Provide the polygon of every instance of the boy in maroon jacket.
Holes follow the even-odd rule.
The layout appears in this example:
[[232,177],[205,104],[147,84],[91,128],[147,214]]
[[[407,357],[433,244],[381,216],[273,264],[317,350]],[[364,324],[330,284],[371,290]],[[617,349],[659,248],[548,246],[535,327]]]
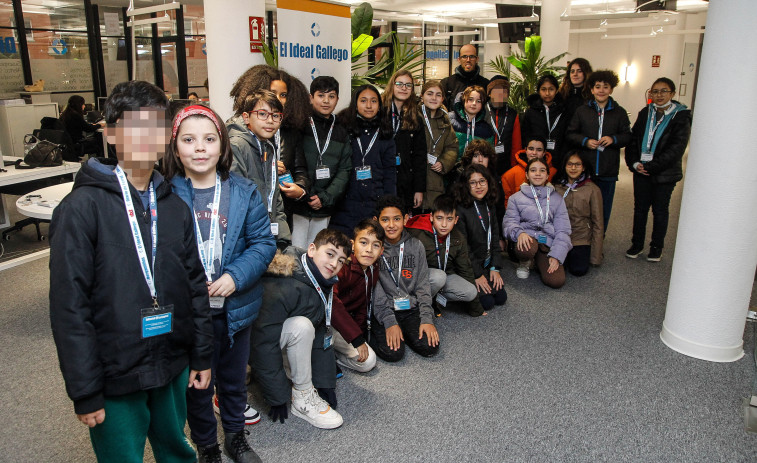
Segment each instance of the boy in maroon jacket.
[[374,219],[364,219],[354,228],[353,252],[347,264],[343,266],[338,275],[338,282],[334,287],[334,294],[332,322],[335,329],[334,336],[334,347],[338,365],[363,373],[372,370],[376,363],[376,354],[369,346],[366,338],[369,334],[369,325],[371,317],[373,290],[379,278],[379,268],[377,262],[383,250],[384,230]]

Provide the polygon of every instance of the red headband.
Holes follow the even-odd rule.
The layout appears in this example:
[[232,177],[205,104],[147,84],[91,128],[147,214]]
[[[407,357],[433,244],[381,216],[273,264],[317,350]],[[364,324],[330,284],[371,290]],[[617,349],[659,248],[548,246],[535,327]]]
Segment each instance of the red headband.
[[184,108],[178,112],[174,119],[172,131],[172,140],[176,138],[179,127],[185,118],[196,115],[201,115],[210,119],[214,123],[220,135],[221,129],[219,123],[215,115],[211,109],[202,105],[192,105]]

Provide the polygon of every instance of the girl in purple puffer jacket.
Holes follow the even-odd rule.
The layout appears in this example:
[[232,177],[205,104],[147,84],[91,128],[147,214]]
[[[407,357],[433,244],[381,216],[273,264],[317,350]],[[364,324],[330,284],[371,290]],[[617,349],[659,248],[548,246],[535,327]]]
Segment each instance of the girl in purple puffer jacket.
[[510,197],[503,223],[504,236],[516,243],[515,253],[520,263],[515,275],[523,279],[528,278],[534,260],[544,284],[553,288],[561,288],[565,282],[565,272],[563,264],[567,254],[572,247],[570,236],[571,228],[569,217],[563,199],[548,182],[549,168],[539,157],[528,161],[526,172],[526,182],[521,185],[521,190]]

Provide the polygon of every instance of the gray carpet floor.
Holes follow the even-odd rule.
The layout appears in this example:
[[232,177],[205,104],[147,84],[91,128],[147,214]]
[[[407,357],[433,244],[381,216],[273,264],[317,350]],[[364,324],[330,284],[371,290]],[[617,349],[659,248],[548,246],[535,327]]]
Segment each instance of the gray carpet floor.
[[[374,372],[364,375],[347,372],[338,383],[339,409],[346,423],[338,430],[320,430],[293,416],[284,425],[267,419],[249,428],[249,441],[266,462],[509,462],[514,461],[757,462],[757,435],[744,432],[741,399],[749,394],[754,373],[752,327],[745,330],[745,356],[738,362],[719,364],[693,359],[670,350],[659,339],[670,275],[681,186],[675,190],[669,236],[662,263],[652,264],[643,259],[629,260],[623,254],[629,243],[632,202],[630,175],[623,172],[606,241],[604,265],[582,278],[569,277],[566,287],[554,291],[543,286],[534,273],[528,280],[517,280],[512,267],[504,272],[509,301],[486,316],[474,319],[458,313],[446,313],[438,322],[442,345],[439,357],[426,360],[409,351],[405,359],[395,365],[380,362]],[[88,462],[94,460],[86,428],[77,421],[63,386],[49,325],[47,297],[49,284],[47,258],[0,273],[2,300],[0,315],[0,362],[6,372],[0,381],[0,449],[0,462]],[[254,385],[250,390],[250,401],[267,412]],[[148,449],[145,461],[154,461]]]

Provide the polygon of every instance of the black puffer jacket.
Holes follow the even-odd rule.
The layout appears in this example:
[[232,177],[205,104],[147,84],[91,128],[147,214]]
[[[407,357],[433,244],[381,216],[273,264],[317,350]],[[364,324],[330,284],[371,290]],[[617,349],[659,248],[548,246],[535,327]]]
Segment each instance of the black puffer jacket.
[[[649,173],[653,182],[658,183],[675,183],[683,179],[682,164],[682,158],[689,141],[692,119],[692,112],[679,102],[673,101],[678,107],[672,118],[663,132],[655,149],[652,161],[647,162],[644,167]],[[625,151],[625,160],[627,165],[632,172],[637,173],[633,168],[633,163],[640,162],[642,148],[646,146],[644,135],[651,104],[640,111],[632,129],[632,138]]]
[[480,221],[473,203],[468,208],[462,204],[458,204],[457,211],[460,220],[454,229],[462,233],[468,245],[468,253],[470,258],[474,279],[478,278],[485,274],[488,278],[490,268],[502,269],[504,261],[500,248],[499,241],[502,237],[501,233],[500,220],[497,215],[495,206],[488,206],[491,215],[491,243],[488,253],[492,259],[487,267],[484,266],[487,253],[487,232],[484,227],[489,227],[489,217],[486,212],[487,206],[483,201],[476,200],[484,225]]
[[547,140],[551,138],[556,142],[554,150],[545,146],[545,150],[551,152],[553,166],[560,166],[563,154],[567,149],[565,137],[566,130],[570,121],[561,95],[557,93],[549,111],[550,125],[555,124],[554,129],[550,132],[547,125],[547,121],[546,110],[542,101],[541,97],[537,94],[530,95],[527,99],[529,106],[521,120],[521,128],[523,149],[525,149],[531,136],[539,136]]
[[[155,173],[158,219],[158,240],[154,271],[158,302],[162,305],[174,305],[172,333],[142,339],[140,309],[152,307],[152,299],[141,269],[116,175],[109,172],[115,162],[98,157],[85,163],[77,175],[72,192],[55,208],[50,227],[50,315],[53,334],[67,391],[77,414],[91,413],[104,407],[104,398],[119,396],[166,385],[188,366],[195,370],[210,369],[213,336],[205,274],[198,255],[191,211],[177,195],[171,194],[171,185]],[[137,190],[130,187],[148,257],[152,246],[149,215],[145,213]],[[110,162],[109,168],[95,165],[101,162]]]
[[253,372],[262,388],[264,399],[272,406],[286,404],[291,396],[291,386],[284,369],[282,351],[279,343],[283,325],[287,318],[302,316],[308,318],[315,328],[315,337],[311,356],[313,385],[317,388],[336,388],[336,367],[333,347],[323,350],[326,327],[324,304],[304,270],[301,263],[302,250],[290,246],[283,253],[277,252],[262,280],[263,286],[263,302],[257,318],[252,327],[251,340],[250,364]]
[[416,192],[426,193],[426,173],[427,153],[423,122],[419,120],[418,127],[414,130],[400,129],[394,139],[396,152],[400,157],[401,162],[397,169],[397,195],[404,200],[407,208],[413,209],[413,197]]
[[[303,147],[303,135],[301,131],[295,128],[282,126],[280,130],[280,159],[284,164],[286,168],[293,176],[294,183],[307,191],[310,187],[310,182],[308,176],[307,165]],[[292,214],[293,209],[298,202],[294,199],[289,198],[282,194],[282,198],[285,211],[288,217]]]
[[[605,107],[602,135],[613,137],[613,143],[605,147],[603,151],[587,148],[585,143],[590,139],[597,139],[599,130],[599,121],[597,103],[593,100],[577,109],[568,127],[566,138],[571,146],[582,150],[592,161],[594,171],[591,173],[597,177],[617,177],[620,163],[620,149],[626,146],[631,138],[630,123],[626,110],[610,97]],[[555,163],[553,155],[553,165],[560,166],[563,165]]]

